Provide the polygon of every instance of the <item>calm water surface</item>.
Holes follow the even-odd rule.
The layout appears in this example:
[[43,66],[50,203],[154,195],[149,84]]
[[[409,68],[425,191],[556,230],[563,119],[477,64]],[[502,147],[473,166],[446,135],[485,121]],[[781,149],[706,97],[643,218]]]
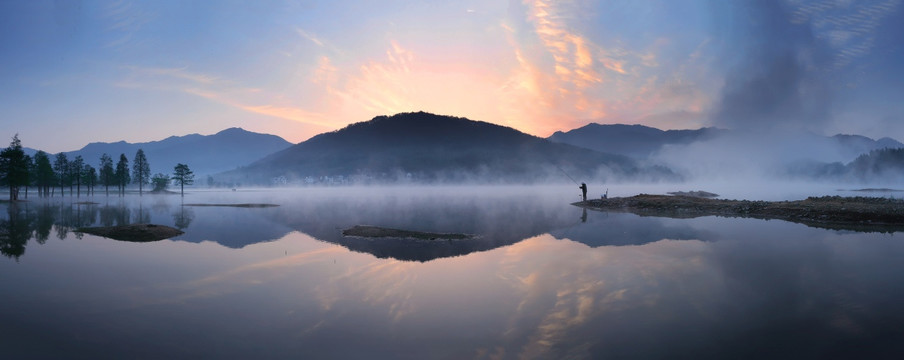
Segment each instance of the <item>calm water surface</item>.
[[[590,211],[570,206],[578,191],[569,187],[399,188],[308,189],[285,191],[192,192],[185,197],[171,196],[68,198],[0,206],[0,285],[3,302],[0,312],[0,339],[4,358],[399,358],[419,359],[574,358],[898,358],[904,355],[904,243],[901,234],[830,231],[782,221],[724,218],[670,219]],[[73,232],[76,227],[146,222],[182,228],[185,235],[152,243],[124,242]],[[341,229],[360,224],[436,232],[469,233],[478,237],[467,241],[404,241],[342,237]],[[274,203],[272,208],[199,207],[182,203]]]

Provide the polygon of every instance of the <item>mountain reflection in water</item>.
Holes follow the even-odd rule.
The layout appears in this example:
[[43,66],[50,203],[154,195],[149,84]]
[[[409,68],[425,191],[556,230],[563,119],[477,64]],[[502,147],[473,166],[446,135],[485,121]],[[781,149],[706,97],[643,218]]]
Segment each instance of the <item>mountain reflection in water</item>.
[[[587,210],[567,205],[567,200],[548,195],[513,196],[511,191],[482,193],[479,197],[463,196],[447,191],[430,192],[428,187],[410,195],[400,188],[385,194],[364,189],[354,189],[351,194],[309,192],[295,199],[270,195],[282,206],[263,208],[181,206],[181,199],[173,196],[112,198],[101,198],[102,203],[63,201],[53,199],[3,205],[6,216],[0,223],[0,251],[7,257],[18,258],[24,254],[27,241],[32,237],[41,245],[53,234],[60,240],[78,227],[125,225],[139,223],[154,223],[172,226],[186,233],[171,240],[193,242],[211,241],[227,247],[238,249],[252,244],[277,240],[296,230],[322,241],[341,245],[354,251],[372,254],[377,257],[419,262],[489,250],[547,233],[557,238],[580,242],[592,247],[619,245],[640,245],[665,239],[711,241],[714,237],[709,230],[690,227],[687,223],[670,219],[617,212],[594,212],[588,217]],[[462,240],[428,240],[343,236],[341,230],[357,225],[369,225],[427,232],[472,234],[475,238]],[[75,232],[77,238],[84,236]]]
[[[898,358],[904,349],[904,313],[899,304],[904,294],[904,244],[899,235],[818,229],[788,222],[713,217],[674,219],[589,211],[570,206],[575,191],[514,189],[436,191],[399,189],[322,189],[292,192],[194,193],[192,203],[268,202],[282,206],[269,208],[182,207],[180,197],[129,197],[82,205],[56,200],[0,205],[0,249],[12,259],[0,259],[0,287],[5,288],[0,327],[5,358],[260,358],[415,358]],[[140,221],[184,228],[185,236],[151,243],[120,242],[71,232],[77,226],[133,223]],[[482,236],[478,242],[416,242],[408,248],[391,239],[342,238],[340,230],[357,223],[421,231],[473,233]]]
[[[704,239],[704,235],[686,226],[663,226],[660,219],[617,213],[594,216],[588,223],[586,211],[563,203],[550,207],[550,198],[541,196],[525,196],[513,197],[508,194],[479,198],[470,198],[444,193],[409,198],[374,196],[359,196],[343,198],[340,202],[334,197],[316,196],[270,208],[208,207],[182,206],[168,198],[130,199],[101,204],[42,201],[6,205],[7,220],[0,223],[0,227],[11,234],[1,248],[4,255],[17,258],[24,253],[26,243],[33,235],[39,244],[45,242],[52,229],[61,240],[78,227],[125,225],[139,223],[154,223],[172,226],[186,233],[171,240],[193,242],[211,241],[235,249],[257,243],[277,240],[292,231],[299,231],[320,240],[341,245],[351,250],[371,254],[377,257],[421,262],[493,249],[546,233],[595,246],[612,245],[636,245],[666,239]],[[475,238],[462,240],[426,240],[391,238],[363,238],[343,235],[340,230],[363,224],[419,231],[474,234]]]

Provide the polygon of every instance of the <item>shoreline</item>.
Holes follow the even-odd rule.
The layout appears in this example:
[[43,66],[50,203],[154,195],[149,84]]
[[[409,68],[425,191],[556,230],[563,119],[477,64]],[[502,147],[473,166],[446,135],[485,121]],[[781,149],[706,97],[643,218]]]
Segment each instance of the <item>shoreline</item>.
[[872,197],[848,197],[834,196],[812,197],[803,200],[783,201],[762,201],[714,199],[686,196],[654,195],[640,194],[635,196],[603,199],[594,199],[573,203],[572,205],[592,210],[628,212],[643,216],[682,218],[693,218],[707,216],[734,217],[784,220],[816,227],[838,230],[870,231],[887,232],[904,231],[904,200]]

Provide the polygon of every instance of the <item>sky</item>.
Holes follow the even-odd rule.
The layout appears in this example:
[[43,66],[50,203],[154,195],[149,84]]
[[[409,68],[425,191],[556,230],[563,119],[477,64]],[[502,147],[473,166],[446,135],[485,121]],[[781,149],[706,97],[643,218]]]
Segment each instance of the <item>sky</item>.
[[90,142],[141,142],[194,133],[209,134],[231,127],[278,135],[294,143],[380,115],[424,111],[491,122],[543,137],[593,122],[641,124],[670,130],[713,126],[754,133],[765,131],[807,131],[827,135],[843,133],[904,139],[904,0],[753,0],[555,1],[551,0],[473,1],[94,1],[0,0],[0,137],[18,134],[25,146],[53,152],[76,150]]

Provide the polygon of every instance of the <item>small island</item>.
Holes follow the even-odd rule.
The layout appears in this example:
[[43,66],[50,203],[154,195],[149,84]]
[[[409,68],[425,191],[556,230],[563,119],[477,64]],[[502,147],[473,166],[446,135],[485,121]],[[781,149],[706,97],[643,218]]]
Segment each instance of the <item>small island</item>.
[[146,242],[157,241],[174,237],[185,233],[177,229],[167,226],[151,224],[131,224],[127,225],[100,227],[84,227],[76,229],[75,232],[85,233],[117,240],[135,242]]
[[248,208],[263,208],[276,207],[281,206],[277,204],[257,203],[231,203],[227,204],[207,203],[192,203],[190,204],[185,204],[182,206],[201,207],[225,207]]
[[812,197],[803,200],[787,201],[761,201],[713,199],[694,196],[678,196],[641,194],[636,196],[604,199],[594,199],[571,204],[593,210],[630,212],[642,216],[654,216],[678,218],[692,218],[706,216],[741,217],[785,220],[828,229],[889,232],[904,230],[904,200],[875,197],[848,197],[834,196]]
[[372,238],[405,238],[421,240],[460,240],[473,238],[472,235],[456,233],[438,233],[414,231],[362,225],[357,225],[342,231],[343,236],[350,236]]

